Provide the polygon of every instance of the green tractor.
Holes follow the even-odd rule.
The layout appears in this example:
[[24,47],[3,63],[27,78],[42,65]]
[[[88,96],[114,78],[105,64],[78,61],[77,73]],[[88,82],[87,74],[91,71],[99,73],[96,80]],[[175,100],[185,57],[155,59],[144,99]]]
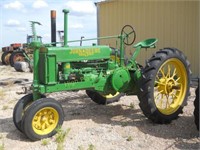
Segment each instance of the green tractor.
[[[19,100],[14,109],[13,114],[13,120],[16,128],[33,141],[53,136],[56,132],[56,128],[62,125],[64,120],[64,112],[60,103],[52,98],[47,98],[44,94],[54,92],[76,90],[86,90],[86,94],[95,102],[99,104],[105,104],[117,101],[124,95],[137,95],[140,101],[139,105],[145,116],[154,123],[165,124],[170,122],[178,117],[186,103],[189,93],[190,78],[191,74],[189,62],[180,50],[173,48],[165,48],[158,51],[146,62],[146,66],[144,67],[137,63],[136,58],[142,49],[155,48],[157,40],[153,38],[142,41],[134,45],[135,50],[131,58],[126,62],[124,54],[124,45],[132,45],[135,40],[136,35],[134,30],[129,24],[122,28],[121,34],[114,36],[96,38],[97,40],[114,38],[120,42],[119,50],[105,45],[79,46],[69,46],[70,43],[79,41],[68,41],[68,28],[67,24],[69,10],[63,10],[64,14],[64,44],[60,47],[53,46],[55,44],[43,44],[38,40],[35,28],[36,23],[32,21],[32,29],[35,40],[30,44],[34,50],[34,59],[33,64],[34,68],[32,90],[32,94],[26,95]],[[95,39],[82,39],[82,41],[89,40]]]

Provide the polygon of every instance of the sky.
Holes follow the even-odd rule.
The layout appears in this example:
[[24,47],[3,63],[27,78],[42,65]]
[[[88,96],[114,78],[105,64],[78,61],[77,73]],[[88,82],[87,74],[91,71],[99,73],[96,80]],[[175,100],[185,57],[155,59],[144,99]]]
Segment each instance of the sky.
[[[12,43],[26,43],[26,38],[27,34],[31,35],[30,21],[36,21],[40,22],[43,26],[36,26],[37,34],[43,37],[43,43],[51,43],[50,14],[50,10],[56,10],[57,16],[56,20],[57,22],[57,30],[63,30],[64,21],[63,16],[62,9],[69,9],[70,13],[69,12],[68,27],[68,40],[75,40],[80,39],[82,35],[86,38],[93,38],[97,37],[97,30],[96,9],[95,2],[99,2],[104,0],[1,0],[0,3],[0,47],[8,46]],[[90,44],[94,42],[92,42],[86,43],[83,44]],[[56,40],[59,41],[58,35]]]

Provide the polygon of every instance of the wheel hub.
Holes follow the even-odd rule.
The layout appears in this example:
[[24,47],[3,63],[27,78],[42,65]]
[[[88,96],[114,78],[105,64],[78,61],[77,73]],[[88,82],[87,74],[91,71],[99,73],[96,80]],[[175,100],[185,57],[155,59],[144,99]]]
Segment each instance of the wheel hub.
[[161,78],[159,81],[158,86],[159,88],[157,89],[161,92],[160,93],[168,95],[173,92],[173,89],[177,89],[178,87],[176,85],[176,81],[172,78]]
[[54,110],[48,109],[43,109],[45,110],[41,110],[34,116],[33,121],[33,126],[34,130],[39,131],[39,130],[44,132],[45,133],[51,131],[57,123],[55,122],[57,122],[57,118],[55,113]]

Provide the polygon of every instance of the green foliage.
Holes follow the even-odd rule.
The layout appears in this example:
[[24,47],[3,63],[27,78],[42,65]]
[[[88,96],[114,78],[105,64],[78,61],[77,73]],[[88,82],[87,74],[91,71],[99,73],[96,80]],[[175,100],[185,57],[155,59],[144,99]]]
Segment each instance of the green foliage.
[[133,139],[132,136],[130,136],[125,140],[130,141],[134,140]]
[[87,150],[95,150],[95,146],[92,144],[90,144]]
[[84,149],[82,145],[80,145],[79,147],[78,145],[78,150],[84,150]]
[[59,126],[56,130],[56,132],[57,132],[55,141],[57,142],[57,150],[64,150],[64,142],[71,129],[69,128],[66,130],[64,130],[60,127]]
[[41,142],[42,142],[41,145],[45,146],[49,144],[50,140],[48,139],[42,139]]
[[0,150],[4,150],[5,148],[4,143],[0,144]]
[[6,105],[4,105],[2,109],[3,110],[9,109],[8,108],[8,106]]
[[136,108],[135,107],[134,103],[130,103],[130,106],[128,106],[132,109]]

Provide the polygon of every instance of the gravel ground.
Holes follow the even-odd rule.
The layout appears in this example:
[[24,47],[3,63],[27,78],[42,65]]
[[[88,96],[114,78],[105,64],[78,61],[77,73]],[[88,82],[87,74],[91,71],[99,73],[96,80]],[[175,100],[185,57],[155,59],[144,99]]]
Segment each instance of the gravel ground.
[[[178,119],[167,125],[161,125],[155,124],[148,120],[142,113],[139,107],[137,96],[125,96],[118,102],[104,106],[98,105],[90,100],[85,93],[85,91],[71,92],[66,92],[49,94],[48,97],[52,97],[58,100],[63,106],[65,114],[65,120],[62,127],[63,130],[70,129],[69,133],[64,142],[64,150],[127,150],[140,149],[151,150],[192,149],[199,149],[200,138],[198,138],[199,134],[194,123],[193,110],[194,110],[193,103],[195,97],[194,93],[195,89],[191,87],[191,95],[188,101],[188,105],[184,108],[183,112]],[[12,118],[13,109],[19,98],[24,96],[21,84],[13,82],[17,79],[27,79],[32,80],[32,73],[16,73],[14,69],[10,67],[2,66],[0,63],[0,81],[9,81],[8,85],[4,84],[0,84],[0,149],[11,150],[56,150],[58,145],[55,140],[55,136],[46,140],[48,141],[46,145],[44,145],[44,140],[33,142],[15,128]]]

